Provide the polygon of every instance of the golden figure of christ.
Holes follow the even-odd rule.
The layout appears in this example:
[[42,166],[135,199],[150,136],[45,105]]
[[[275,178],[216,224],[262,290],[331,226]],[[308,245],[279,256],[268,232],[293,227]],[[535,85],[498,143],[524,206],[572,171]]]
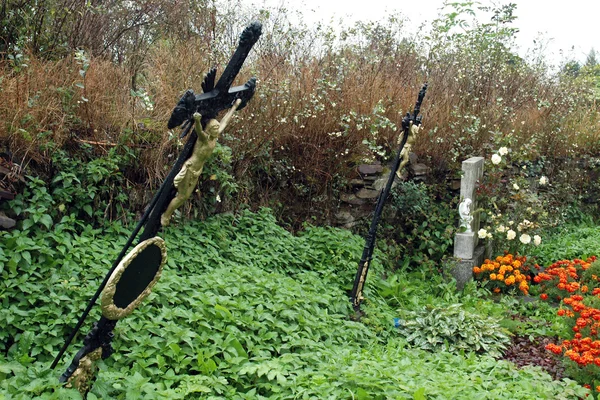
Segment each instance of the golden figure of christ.
[[169,225],[173,212],[183,204],[192,194],[196,187],[206,161],[214,151],[219,136],[224,130],[234,113],[242,102],[239,98],[225,115],[220,123],[215,119],[211,119],[207,122],[206,127],[202,130],[201,115],[197,113],[194,114],[195,123],[195,127],[198,137],[193,149],[192,154],[185,162],[180,171],[174,179],[174,185],[177,190],[176,196],[172,199],[167,208],[161,217],[161,225],[165,226]]
[[[400,155],[401,161],[398,169],[396,173],[398,177],[401,177],[403,169],[409,162],[409,155],[412,150],[413,145],[414,145],[418,135],[421,125],[417,125],[410,122],[409,134],[407,140],[401,151]],[[400,136],[399,141],[401,140],[402,136]]]

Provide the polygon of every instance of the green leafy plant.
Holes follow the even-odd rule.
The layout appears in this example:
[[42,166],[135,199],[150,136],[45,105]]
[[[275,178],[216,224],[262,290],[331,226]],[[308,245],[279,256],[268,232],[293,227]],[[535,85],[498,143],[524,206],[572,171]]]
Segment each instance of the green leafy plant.
[[442,261],[453,244],[453,239],[456,223],[455,198],[437,199],[435,187],[429,187],[425,184],[409,181],[398,184],[391,192],[390,210],[382,226],[382,237],[392,237],[397,245],[398,268],[407,269],[417,268],[440,272],[439,267]]
[[562,317],[557,316],[555,306],[547,302],[529,299],[528,301],[511,296],[503,296],[501,301],[504,309],[510,312],[503,314],[503,319],[499,322],[502,327],[508,329],[511,333],[521,336],[526,336],[532,341],[537,337],[567,337],[569,328]]
[[[167,242],[169,258],[162,277],[151,295],[131,316],[118,322],[113,343],[115,354],[99,364],[100,369],[88,399],[113,398],[182,399],[198,397],[287,399],[296,397],[367,398],[442,398],[471,399],[474,392],[486,392],[499,398],[532,399],[531,395],[568,400],[586,392],[571,381],[555,382],[535,369],[516,369],[513,365],[482,355],[424,351],[410,347],[404,338],[395,335],[391,319],[396,313],[374,289],[386,267],[383,255],[377,250],[364,300],[366,316],[362,322],[349,320],[352,310],[347,297],[348,282],[352,282],[364,240],[348,231],[331,228],[309,227],[296,236],[278,226],[272,213],[264,208],[261,212],[221,215],[168,228],[163,234]],[[77,349],[75,344],[55,372],[47,369],[82,308],[97,287],[130,232],[119,223],[106,224],[101,230],[67,215],[48,228],[35,224],[26,229],[0,233],[4,245],[0,250],[0,303],[0,320],[5,321],[0,334],[0,393],[10,398],[79,398],[77,391],[59,386],[56,372],[64,367]],[[435,281],[433,287],[417,271],[408,279],[395,282],[408,288],[403,295],[398,289],[398,302],[419,305],[420,289],[426,290],[425,300],[452,301],[460,296],[444,280]],[[471,313],[497,313],[500,307],[480,298],[469,284],[461,296]],[[464,381],[473,382],[473,390],[465,390]],[[93,320],[100,316],[96,307],[89,318]]]
[[549,233],[540,246],[536,248],[532,248],[530,254],[536,257],[536,262],[542,266],[548,266],[558,260],[565,259],[574,259],[578,258],[585,259],[593,255],[600,255],[600,229],[597,225],[588,223],[578,225],[566,224],[549,231]]
[[499,356],[510,340],[508,332],[499,325],[497,320],[489,318],[484,318],[479,315],[465,311],[460,303],[444,307],[426,306],[420,310],[401,312],[401,319],[399,323],[399,332],[412,346],[431,351],[445,351],[453,353],[466,352],[486,353],[492,356]]
[[514,160],[517,156],[508,147],[502,146],[491,158],[491,165],[487,169],[477,189],[477,193],[481,208],[482,229],[477,233],[481,239],[490,240],[495,253],[507,252],[513,254],[528,254],[532,248],[540,245],[544,239],[540,235],[542,229],[547,228],[555,224],[549,214],[548,192],[541,190],[549,184],[547,176],[541,176],[536,168],[530,164],[526,163],[521,164]]

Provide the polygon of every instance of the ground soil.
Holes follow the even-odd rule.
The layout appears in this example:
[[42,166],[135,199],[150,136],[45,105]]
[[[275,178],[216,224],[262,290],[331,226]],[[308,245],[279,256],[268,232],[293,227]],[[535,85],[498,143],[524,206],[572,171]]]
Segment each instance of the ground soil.
[[563,378],[564,374],[564,368],[561,359],[545,349],[545,346],[551,343],[556,343],[560,339],[547,337],[536,337],[531,339],[527,336],[514,336],[510,345],[504,354],[503,359],[510,361],[519,367],[528,366],[539,366],[555,379],[559,380]]

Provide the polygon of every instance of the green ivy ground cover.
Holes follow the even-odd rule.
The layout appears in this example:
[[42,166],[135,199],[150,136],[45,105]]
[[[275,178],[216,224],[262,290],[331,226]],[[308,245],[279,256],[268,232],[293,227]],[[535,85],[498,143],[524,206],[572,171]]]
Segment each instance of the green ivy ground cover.
[[561,259],[574,259],[578,258],[585,259],[591,256],[600,254],[600,227],[592,222],[578,224],[568,224],[556,229],[542,243],[539,247],[533,249],[529,255],[536,256],[536,262],[541,265],[546,267],[550,265],[554,262]]
[[[100,364],[100,372],[88,399],[187,399],[191,398],[254,399],[405,399],[574,399],[586,392],[573,381],[552,381],[548,375],[535,368],[518,369],[508,363],[472,353],[429,352],[413,348],[392,327],[396,304],[388,303],[374,291],[367,290],[366,317],[361,323],[349,320],[351,309],[347,296],[364,241],[346,231],[329,228],[308,228],[297,237],[278,227],[267,210],[256,214],[226,215],[170,228],[165,234],[170,258],[154,293],[131,316],[118,323],[114,338],[115,355]],[[80,398],[77,391],[61,388],[56,379],[77,349],[73,345],[57,371],[48,370],[51,361],[124,242],[129,230],[118,225],[102,230],[84,227],[75,231],[74,221],[66,219],[52,226],[3,233],[0,254],[0,399]],[[374,289],[383,266],[376,261],[370,277]],[[404,287],[423,287],[427,283],[408,280]],[[85,329],[99,316],[96,308]],[[423,305],[416,299],[410,307]]]

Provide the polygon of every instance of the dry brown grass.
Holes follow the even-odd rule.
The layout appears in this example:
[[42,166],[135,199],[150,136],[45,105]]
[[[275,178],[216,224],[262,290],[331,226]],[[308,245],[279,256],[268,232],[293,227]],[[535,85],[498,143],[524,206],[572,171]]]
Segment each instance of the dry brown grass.
[[[239,113],[221,141],[234,150],[233,173],[241,185],[239,201],[268,205],[281,198],[300,199],[309,211],[314,202],[334,201],[333,190],[355,175],[355,164],[378,157],[362,141],[367,140],[387,151],[388,157],[395,149],[399,131],[381,122],[387,120],[399,127],[403,115],[413,107],[417,92],[425,80],[430,86],[423,106],[424,128],[415,148],[421,160],[430,164],[439,180],[457,172],[461,159],[474,155],[488,156],[502,144],[522,152],[526,159],[592,154],[600,151],[600,120],[597,103],[580,98],[581,86],[548,79],[544,74],[520,63],[511,64],[503,57],[483,54],[478,58],[448,51],[437,59],[427,59],[410,43],[366,41],[363,45],[354,44],[339,48],[295,49],[293,53],[279,42],[263,43],[244,68],[236,83],[241,84],[253,74],[259,78],[257,93],[247,108]],[[148,146],[140,151],[138,170],[139,180],[153,185],[161,180],[178,149],[165,127],[172,108],[184,90],[190,88],[198,92],[204,75],[214,64],[222,70],[230,51],[216,51],[214,40],[157,40],[148,52],[135,82],[150,94],[155,107],[149,112],[130,94],[131,72],[126,63],[118,64],[101,57],[91,57],[83,91],[75,85],[83,82],[78,62],[72,57],[51,61],[29,55],[28,67],[16,73],[6,61],[1,64],[2,88],[0,92],[0,141],[14,153],[17,159],[33,160],[43,167],[52,155],[39,146],[50,140],[62,147],[74,139]],[[261,40],[281,40],[281,33],[264,36]],[[379,104],[385,111],[373,114]],[[214,28],[221,23],[207,20]],[[82,94],[89,100],[79,104]]]

